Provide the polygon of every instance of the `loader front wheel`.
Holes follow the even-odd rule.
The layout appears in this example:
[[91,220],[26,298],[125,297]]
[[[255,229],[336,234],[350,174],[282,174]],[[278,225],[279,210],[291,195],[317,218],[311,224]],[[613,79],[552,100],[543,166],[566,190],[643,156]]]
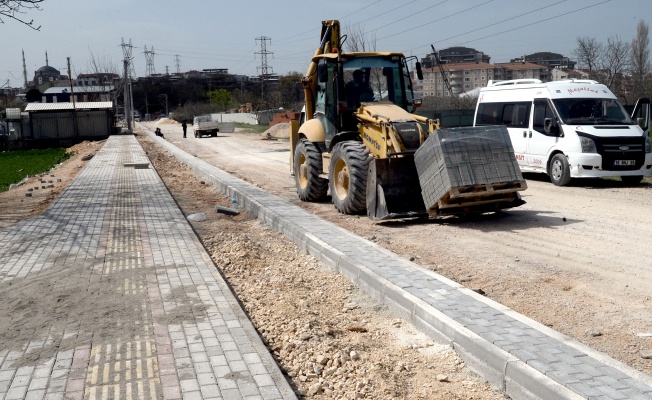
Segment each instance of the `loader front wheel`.
[[369,167],[372,158],[367,148],[361,143],[353,141],[347,141],[336,144],[331,155],[331,159],[329,171],[329,185],[333,203],[336,209],[343,214],[358,214],[366,212],[366,190]]
[[294,176],[299,198],[303,201],[317,201],[325,197],[328,189],[328,181],[319,176],[323,169],[321,154],[315,145],[311,142],[305,139],[301,139],[297,145],[294,154]]

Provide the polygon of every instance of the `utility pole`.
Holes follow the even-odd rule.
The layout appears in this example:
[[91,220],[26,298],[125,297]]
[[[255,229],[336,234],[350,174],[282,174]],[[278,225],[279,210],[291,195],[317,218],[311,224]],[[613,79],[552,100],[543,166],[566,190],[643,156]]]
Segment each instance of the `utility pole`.
[[182,73],[180,71],[180,60],[179,55],[175,55],[175,61],[176,69],[176,73],[178,74]]
[[260,52],[256,52],[255,54],[259,54],[261,57],[261,65],[256,69],[260,70],[261,86],[261,98],[264,99],[264,92],[265,80],[268,78],[272,68],[268,65],[267,60],[267,55],[274,53],[267,51],[267,42],[269,41],[271,45],[271,38],[263,36],[255,39],[256,42],[260,41],[261,48]]
[[131,83],[131,78],[130,71],[135,75],[135,72],[132,61],[132,50],[131,39],[129,40],[129,44],[126,44],[122,38],[122,46],[124,58],[124,101],[125,113],[127,124],[127,129],[129,133],[132,133],[132,126],[133,112],[132,107],[133,103],[133,99]]
[[71,91],[71,100],[73,107],[73,128],[75,136],[77,137],[79,136],[76,112],[76,107],[75,98],[71,73],[70,62],[70,57],[67,57],[67,69],[69,81],[69,83]]
[[132,126],[131,122],[132,114],[130,102],[130,98],[129,91],[130,93],[129,64],[129,60],[123,60],[124,66],[124,101],[125,115],[127,123],[127,128],[128,132],[132,133]]

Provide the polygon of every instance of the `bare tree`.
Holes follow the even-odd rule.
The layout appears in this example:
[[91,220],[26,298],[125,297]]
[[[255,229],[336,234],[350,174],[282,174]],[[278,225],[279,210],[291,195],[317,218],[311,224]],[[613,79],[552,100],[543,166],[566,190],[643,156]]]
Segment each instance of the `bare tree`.
[[581,37],[577,39],[578,45],[574,52],[578,59],[578,63],[581,68],[588,70],[589,79],[593,79],[604,84],[609,87],[612,92],[623,97],[625,92],[623,84],[625,75],[629,64],[631,49],[630,45],[626,43],[616,36],[608,38],[607,44],[599,43],[595,38],[587,37]]
[[364,29],[360,24],[353,26],[347,25],[346,29],[347,33],[346,43],[345,41],[347,51],[352,52],[376,52],[376,36],[375,31],[372,33],[365,33]]
[[89,74],[94,76],[97,82],[97,85],[103,92],[110,93],[111,101],[115,104],[117,104],[117,98],[123,94],[124,82],[120,77],[120,73],[119,64],[107,57],[100,57],[90,52],[91,57],[88,66]]
[[603,54],[603,45],[594,38],[590,37],[578,37],[577,40],[578,47],[574,51],[575,56],[577,57],[578,63],[580,68],[588,70],[589,79],[595,79],[594,75],[597,69]]
[[33,24],[33,20],[28,21],[22,17],[27,13],[27,10],[33,9],[41,11],[40,4],[45,0],[0,0],[0,23],[4,23],[3,17],[15,20],[35,30],[40,30],[40,24],[37,28]]
[[632,81],[631,90],[628,91],[631,97],[627,99],[628,103],[632,103],[637,98],[649,96],[652,91],[652,80],[650,76],[651,71],[649,41],[649,28],[648,24],[641,20],[637,27],[636,37],[632,40],[631,49],[631,58],[630,69]]
[[609,37],[604,51],[602,67],[601,69],[604,75],[603,79],[601,81],[613,92],[617,94],[623,92],[623,79],[629,65],[631,49],[630,45],[617,37]]

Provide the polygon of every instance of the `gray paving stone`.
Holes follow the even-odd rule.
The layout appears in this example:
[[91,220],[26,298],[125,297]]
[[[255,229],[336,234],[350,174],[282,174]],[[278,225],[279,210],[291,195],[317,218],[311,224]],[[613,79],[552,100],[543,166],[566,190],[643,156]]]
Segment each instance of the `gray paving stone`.
[[[583,390],[579,377],[596,380],[599,376],[613,376],[611,388],[618,389],[619,385],[613,382],[623,382],[622,374],[636,382],[634,394],[645,394],[651,391],[649,383],[640,382],[621,370],[602,363],[540,331],[535,326],[524,323],[484,302],[461,286],[417,266],[341,229],[311,216],[306,216],[303,210],[285,204],[276,197],[261,192],[201,161],[195,161],[173,146],[163,143],[165,147],[178,157],[202,166],[196,171],[206,179],[223,187],[226,193],[237,192],[239,197],[255,199],[252,211],[276,230],[283,232],[301,248],[323,261],[375,298],[387,304],[403,316],[412,315],[411,320],[416,326],[443,342],[451,342],[460,349],[472,349],[479,362],[498,365],[508,362],[511,356],[496,356],[493,351],[514,355],[531,364],[521,364],[523,385],[505,375],[503,386],[508,382],[520,396],[547,395],[553,393],[560,398],[573,398],[572,393],[559,389],[557,381],[569,388],[570,383]],[[465,339],[469,335],[460,333],[465,330],[476,334],[479,338],[469,341]],[[583,375],[572,375],[578,365],[586,365]],[[530,373],[538,378],[526,378]]]
[[[219,348],[218,335],[224,335],[232,328],[238,337],[238,346],[229,347],[234,353],[244,347],[248,354],[257,353],[252,368],[273,378],[279,398],[292,399],[296,397],[225,283],[214,269],[197,238],[160,179],[153,169],[125,169],[124,161],[148,161],[146,156],[133,136],[111,137],[102,149],[42,216],[21,222],[7,229],[0,229],[0,281],[25,278],[44,270],[64,267],[69,262],[85,262],[89,268],[89,282],[99,282],[105,264],[115,268],[121,265],[144,265],[157,268],[154,276],[162,302],[157,308],[163,312],[173,312],[180,306],[179,302],[167,299],[175,290],[182,290],[187,298],[203,302],[213,312],[204,317],[209,320],[168,326],[165,333],[156,333],[156,345],[173,351],[176,363],[164,367],[165,372],[176,364],[179,376],[192,377],[176,383],[177,387],[169,386],[171,396],[179,393],[182,384],[187,398],[203,398],[194,377],[207,371],[212,374],[211,359],[228,368],[229,360],[218,358],[225,353]],[[66,386],[78,354],[70,349],[57,352],[54,358],[35,367],[22,367],[17,371],[12,366],[24,353],[0,348],[0,398],[34,398],[63,399],[66,395]],[[143,240],[146,257],[142,261],[140,253],[128,253],[116,246],[107,251],[110,225],[119,235],[119,245],[129,252],[140,234],[146,235]],[[61,336],[60,331],[44,341],[32,340],[25,351],[33,351],[45,346],[53,346],[55,337]],[[240,357],[231,354],[235,370],[246,369],[248,364]],[[79,328],[71,324],[62,335],[67,340],[73,340]],[[74,367],[77,381],[88,376],[84,368]],[[117,209],[127,217],[114,221],[111,213]],[[233,399],[240,396],[240,389],[234,386]],[[154,331],[145,324],[145,335]],[[131,226],[131,216],[140,213]],[[213,391],[207,394],[219,396],[219,392]],[[123,201],[128,198],[136,200],[130,203]]]

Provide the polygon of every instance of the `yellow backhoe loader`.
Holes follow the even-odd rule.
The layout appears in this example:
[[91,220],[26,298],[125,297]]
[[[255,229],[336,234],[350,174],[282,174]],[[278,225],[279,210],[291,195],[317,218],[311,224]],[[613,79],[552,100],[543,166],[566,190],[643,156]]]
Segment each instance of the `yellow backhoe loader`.
[[[408,60],[403,54],[394,52],[341,52],[341,46],[346,39],[341,39],[339,21],[329,20],[322,23],[320,43],[302,80],[305,94],[305,110],[300,121],[293,121],[291,132],[291,169],[294,176],[299,197],[302,201],[318,201],[326,197],[329,189],[334,207],[343,214],[366,214],[373,219],[407,218],[433,215],[433,208],[424,204],[419,174],[415,165],[415,153],[429,136],[439,128],[439,121],[412,114],[421,103],[414,99]],[[416,61],[417,76],[422,79],[420,63]],[[507,199],[514,207],[513,196]],[[455,210],[465,210],[456,204]],[[504,200],[499,208],[507,207]]]

